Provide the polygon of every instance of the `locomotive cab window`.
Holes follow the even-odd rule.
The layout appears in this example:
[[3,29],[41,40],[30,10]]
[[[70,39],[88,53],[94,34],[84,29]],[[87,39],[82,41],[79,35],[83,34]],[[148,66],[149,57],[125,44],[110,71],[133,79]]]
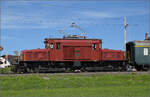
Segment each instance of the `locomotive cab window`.
[[94,42],[93,46],[93,50],[96,50],[96,44]]
[[53,46],[54,46],[52,42],[50,45],[51,50],[52,48],[53,50]]
[[49,48],[49,44],[47,42],[45,45],[46,50],[47,49]]
[[102,48],[102,44],[100,42],[99,44],[99,48],[101,49]]
[[56,43],[56,49],[59,50],[60,48],[60,43]]

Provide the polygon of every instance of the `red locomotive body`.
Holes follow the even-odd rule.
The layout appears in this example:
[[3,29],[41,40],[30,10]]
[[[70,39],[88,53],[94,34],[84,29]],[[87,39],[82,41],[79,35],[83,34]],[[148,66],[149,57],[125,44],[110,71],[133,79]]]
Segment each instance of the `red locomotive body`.
[[65,38],[61,39],[55,38],[51,39],[45,39],[44,44],[45,42],[45,49],[40,49],[26,50],[22,51],[22,62],[21,60],[18,68],[23,67],[27,69],[23,70],[25,72],[37,71],[36,69],[42,70],[46,71],[47,68],[49,71],[58,71],[65,70],[69,68],[74,69],[79,69],[91,66],[94,66],[94,64],[99,64],[102,59],[102,41],[99,39],[84,39],[74,38],[76,39]]
[[126,68],[126,64],[125,66],[126,62],[124,55],[124,52],[120,50],[105,49],[103,49],[102,52],[102,61],[101,61],[103,65],[104,69],[106,66],[107,70],[111,70],[115,71],[118,70],[116,71],[121,70],[125,70]]
[[69,37],[61,39],[62,38],[50,38],[45,39],[44,43],[45,45],[45,49],[40,49],[26,50],[22,51],[22,61],[20,61],[20,63],[17,68],[22,71],[25,72],[33,72],[31,71],[38,72],[57,71],[57,72],[61,71],[76,70],[94,71],[101,70],[120,70],[123,68],[119,68],[117,67],[122,67],[122,63],[124,62],[124,52],[119,50],[110,50],[106,49],[102,50],[102,40],[98,39],[96,39],[74,38],[75,37],[67,38]]
[[22,51],[22,60],[25,61],[49,61],[50,60],[49,51],[48,49],[34,49],[32,50],[26,50]]
[[102,60],[105,61],[120,61],[125,60],[124,56],[124,52],[120,50],[115,50],[107,49],[103,49],[102,52]]

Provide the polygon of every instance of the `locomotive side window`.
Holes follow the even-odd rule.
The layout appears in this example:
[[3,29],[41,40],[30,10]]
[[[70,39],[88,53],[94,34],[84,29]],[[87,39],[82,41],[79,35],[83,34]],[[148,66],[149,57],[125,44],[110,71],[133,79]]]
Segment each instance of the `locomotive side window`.
[[51,43],[50,46],[51,49],[53,49],[53,43]]
[[93,50],[96,50],[96,44],[94,42],[93,46]]
[[100,42],[99,44],[99,48],[102,48],[102,44]]
[[56,49],[59,50],[60,48],[60,43],[56,43]]

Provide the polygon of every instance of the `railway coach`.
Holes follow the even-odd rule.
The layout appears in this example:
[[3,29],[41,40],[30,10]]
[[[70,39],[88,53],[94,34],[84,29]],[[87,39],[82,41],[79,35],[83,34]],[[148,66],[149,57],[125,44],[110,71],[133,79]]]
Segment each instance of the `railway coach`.
[[143,41],[133,41],[129,42],[126,44],[127,50],[127,58],[129,65],[133,66],[139,71],[144,70],[148,70],[150,67],[150,40],[145,40]]

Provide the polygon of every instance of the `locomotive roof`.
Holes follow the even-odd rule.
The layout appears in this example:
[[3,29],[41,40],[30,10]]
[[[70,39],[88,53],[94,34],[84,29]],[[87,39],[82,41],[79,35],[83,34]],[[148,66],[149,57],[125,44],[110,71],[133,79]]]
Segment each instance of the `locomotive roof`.
[[76,39],[64,38],[46,38],[44,39],[51,40],[103,40],[101,39]]

